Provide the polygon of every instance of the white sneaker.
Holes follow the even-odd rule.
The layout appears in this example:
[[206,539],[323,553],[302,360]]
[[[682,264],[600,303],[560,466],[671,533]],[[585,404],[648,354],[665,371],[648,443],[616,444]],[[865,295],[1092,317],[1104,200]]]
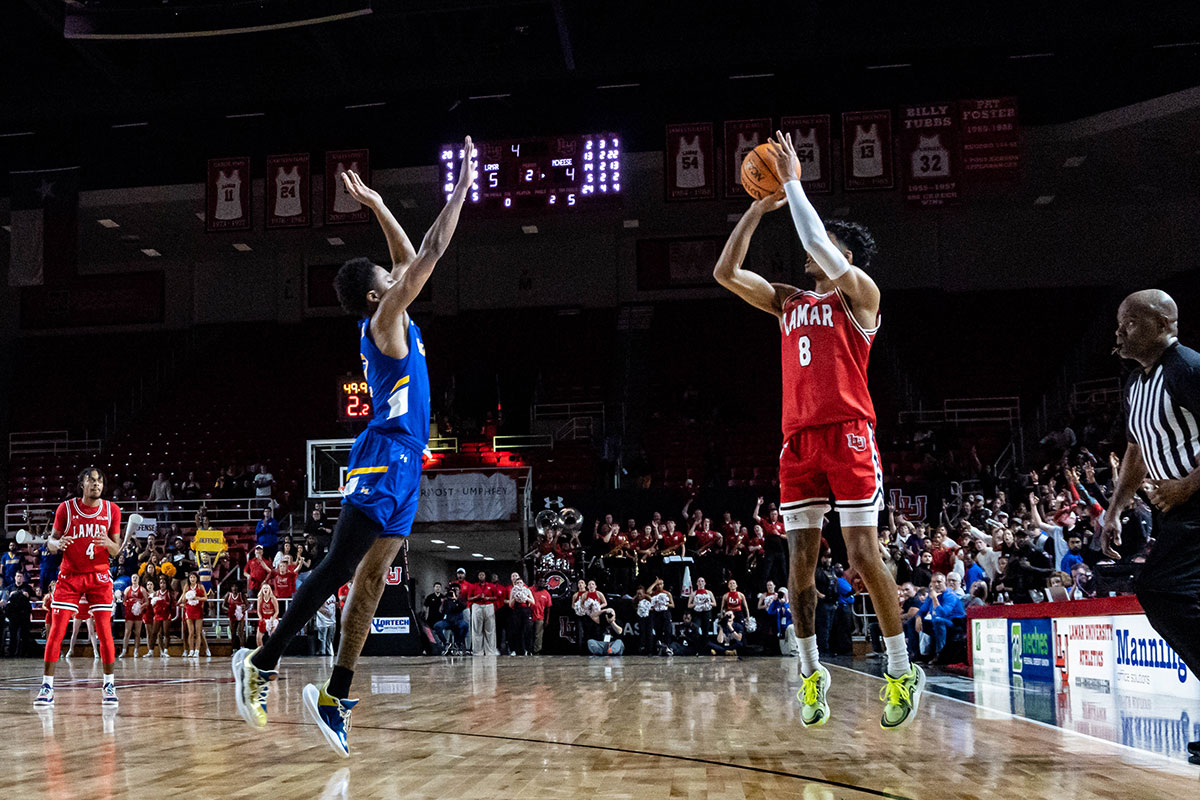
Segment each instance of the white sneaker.
[[112,683],[107,683],[102,685],[102,704],[107,707],[116,707],[118,703],[117,695],[115,691],[115,687]]

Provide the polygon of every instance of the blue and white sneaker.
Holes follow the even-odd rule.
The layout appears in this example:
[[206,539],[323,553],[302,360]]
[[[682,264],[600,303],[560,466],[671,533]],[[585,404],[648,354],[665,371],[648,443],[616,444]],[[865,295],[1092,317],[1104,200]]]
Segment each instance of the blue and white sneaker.
[[49,684],[43,683],[37,696],[34,702],[35,707],[52,707],[54,703],[54,694],[53,687]]
[[264,728],[267,723],[267,702],[270,685],[278,676],[278,671],[262,670],[254,666],[250,658],[257,650],[242,648],[233,655],[232,670],[235,681],[235,697],[238,711],[242,718],[252,727],[256,729]]
[[118,700],[114,684],[105,682],[102,686],[102,706],[115,708],[118,704]]
[[351,710],[358,704],[359,700],[338,699],[327,693],[328,682],[319,687],[311,683],[304,687],[303,696],[304,707],[308,715],[317,725],[322,734],[334,750],[343,757],[349,757],[348,740]]

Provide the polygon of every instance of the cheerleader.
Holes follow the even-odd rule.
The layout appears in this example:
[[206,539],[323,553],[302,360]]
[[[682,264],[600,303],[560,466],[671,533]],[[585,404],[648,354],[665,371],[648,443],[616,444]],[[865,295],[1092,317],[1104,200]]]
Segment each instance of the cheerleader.
[[721,609],[722,615],[726,612],[731,612],[735,620],[740,623],[745,624],[747,617],[747,601],[745,595],[737,590],[737,580],[728,580],[728,592],[722,597]]
[[258,593],[258,622],[256,639],[257,647],[262,647],[264,637],[268,637],[274,633],[277,627],[279,610],[278,602],[271,587],[270,583],[263,583]]
[[183,612],[185,656],[198,657],[202,645],[206,655],[210,655],[203,627],[204,614],[206,601],[206,593],[203,586],[199,581],[198,574],[190,571],[187,576],[188,584],[179,603]]
[[243,646],[246,618],[246,599],[238,585],[233,583],[224,600],[226,611],[235,652]]
[[148,579],[147,583],[150,588],[150,621],[149,646],[152,653],[156,644],[160,646],[160,653],[162,658],[169,658],[169,639],[168,628],[173,606],[166,577],[152,577]]
[[[120,658],[124,658],[129,651],[128,646],[131,631],[134,642],[131,657],[137,658],[140,640],[142,636],[143,624],[148,605],[148,596],[145,589],[141,585],[139,575],[135,573],[130,576],[130,584],[124,592],[124,601],[123,605],[125,618],[124,633]],[[147,656],[151,652],[148,647]]]
[[73,622],[72,634],[66,655],[68,659],[72,657],[75,643],[81,623],[86,625],[87,637],[91,645],[95,659],[99,659],[99,651],[89,604],[85,595],[81,595],[78,601],[78,607]]
[[712,592],[706,588],[706,581],[704,577],[698,577],[696,583],[696,587],[688,601],[688,608],[692,611],[694,619],[700,627],[705,637],[713,635],[713,610],[716,605],[716,599]]
[[671,653],[669,647],[673,639],[673,623],[671,610],[675,607],[672,594],[665,587],[662,577],[655,579],[649,590],[650,608],[651,606],[650,621],[654,634],[656,647],[661,652],[665,647],[667,655]]

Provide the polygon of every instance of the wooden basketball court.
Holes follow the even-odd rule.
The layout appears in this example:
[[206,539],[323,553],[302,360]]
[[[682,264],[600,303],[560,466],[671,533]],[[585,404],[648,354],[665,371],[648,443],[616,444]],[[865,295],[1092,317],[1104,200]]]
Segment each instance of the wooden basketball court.
[[327,675],[326,659],[288,659],[271,698],[271,725],[261,734],[248,729],[235,712],[228,658],[121,661],[118,667],[119,711],[101,713],[98,662],[78,658],[59,664],[54,710],[34,711],[40,664],[34,660],[0,661],[0,719],[6,732],[0,796],[45,798],[206,797],[301,798],[690,798],[936,798],[1004,798],[1182,798],[1200,795],[1200,770],[1178,755],[1162,755],[989,710],[968,701],[927,693],[917,723],[897,733],[878,727],[880,679],[856,670],[862,663],[832,666],[831,721],[825,728],[805,730],[798,723],[798,665],[794,659],[646,658],[365,658],[355,682],[362,703],[353,716],[351,759],[338,758],[303,715],[299,696],[304,683]]

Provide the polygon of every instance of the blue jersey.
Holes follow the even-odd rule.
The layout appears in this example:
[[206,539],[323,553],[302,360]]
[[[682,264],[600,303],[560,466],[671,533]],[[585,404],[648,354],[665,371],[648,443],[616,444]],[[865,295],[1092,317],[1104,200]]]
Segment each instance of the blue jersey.
[[398,439],[420,452],[427,446],[429,438],[430,416],[430,386],[425,351],[419,329],[409,316],[408,331],[409,354],[402,360],[383,354],[371,336],[369,320],[360,321],[360,350],[365,378],[370,389],[373,412],[368,428]]

